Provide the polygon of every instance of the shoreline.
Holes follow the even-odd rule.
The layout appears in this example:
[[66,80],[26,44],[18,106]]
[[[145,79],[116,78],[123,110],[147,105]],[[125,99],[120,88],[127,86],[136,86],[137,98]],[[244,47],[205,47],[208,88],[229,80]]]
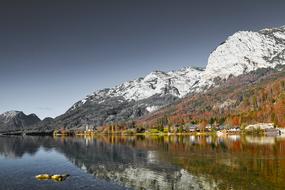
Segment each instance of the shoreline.
[[217,136],[242,135],[264,136],[281,136],[281,133],[266,133],[265,131],[259,130],[248,131],[244,130],[234,131],[216,131],[194,132],[171,132],[173,133],[167,132],[149,132],[149,131],[141,133],[136,132],[124,131],[109,132],[89,131],[70,131],[60,132],[56,130],[51,130],[47,131],[18,131],[0,132],[0,136],[52,136],[56,137],[65,136],[99,136]]

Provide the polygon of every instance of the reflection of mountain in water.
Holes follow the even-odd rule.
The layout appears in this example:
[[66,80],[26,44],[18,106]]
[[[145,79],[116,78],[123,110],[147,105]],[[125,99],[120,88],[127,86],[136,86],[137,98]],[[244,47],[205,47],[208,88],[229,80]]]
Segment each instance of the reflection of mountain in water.
[[39,149],[41,147],[47,150],[54,148],[59,152],[63,153],[70,161],[80,168],[90,173],[99,178],[118,183],[127,187],[135,189],[207,189],[208,183],[205,187],[205,179],[194,176],[182,169],[166,162],[162,162],[158,159],[157,151],[149,151],[136,149],[126,145],[120,144],[110,144],[92,139],[75,138],[55,139],[48,137],[2,137],[0,140],[0,154],[10,158],[19,158],[26,154],[34,155]]
[[116,182],[122,185],[136,189],[207,189],[202,182],[201,179],[194,176],[182,169],[168,163],[164,163],[157,160],[156,151],[150,151],[140,150],[121,144],[108,144],[100,141],[79,139],[68,139],[68,143],[63,143],[64,145],[61,150],[73,163],[82,169],[85,170],[99,178]]
[[12,158],[19,158],[23,156],[23,155],[27,153],[28,154],[33,155],[37,152],[39,147],[38,141],[36,138],[32,138],[14,137],[0,137],[0,154],[3,156],[11,159]]
[[99,178],[118,183],[126,187],[137,189],[268,189],[272,188],[276,189],[285,187],[285,160],[283,159],[285,155],[285,141],[281,139],[274,139],[269,142],[268,138],[248,137],[238,137],[238,136],[218,138],[212,137],[148,137],[144,138],[140,137],[102,137],[94,139],[74,138],[28,137],[0,137],[0,154],[10,158],[20,158],[26,153],[32,155],[36,153],[41,146],[45,150],[53,149],[62,154],[74,164],[83,170],[94,175]]

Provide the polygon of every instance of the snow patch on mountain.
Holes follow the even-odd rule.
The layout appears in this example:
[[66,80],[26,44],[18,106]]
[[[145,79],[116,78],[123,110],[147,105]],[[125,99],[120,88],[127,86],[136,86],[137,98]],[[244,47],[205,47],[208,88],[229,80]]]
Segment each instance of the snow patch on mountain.
[[[85,98],[72,106],[71,110],[75,109],[89,101],[100,103],[104,102],[106,98],[115,97],[123,97],[124,100],[129,101],[137,101],[148,98],[155,95],[159,95],[161,96],[169,94],[180,98],[184,96],[191,91],[192,87],[199,82],[203,69],[199,68],[186,67],[176,71],[165,72],[161,71],[155,71],[150,73],[144,77],[138,78],[138,79],[125,82],[113,88],[108,88],[94,92],[92,95],[89,95]],[[152,107],[148,109],[153,110]],[[121,102],[123,101],[119,100]]]
[[159,109],[161,107],[157,106],[148,106],[150,107],[146,107],[146,110],[151,113],[152,112],[153,112]]
[[8,118],[13,118],[20,113],[22,113],[20,111],[16,111],[12,110],[14,111],[8,111],[1,114],[1,117]]
[[167,94],[171,94],[178,97],[182,97],[187,94],[195,82],[199,81],[202,70],[197,69],[189,67],[176,71],[164,72],[160,71],[156,71],[152,72],[143,78],[139,78],[135,80],[126,82],[112,89],[111,88],[107,95],[123,96],[127,100],[135,100],[135,101],[147,98],[152,96],[156,94],[160,94],[162,95]]

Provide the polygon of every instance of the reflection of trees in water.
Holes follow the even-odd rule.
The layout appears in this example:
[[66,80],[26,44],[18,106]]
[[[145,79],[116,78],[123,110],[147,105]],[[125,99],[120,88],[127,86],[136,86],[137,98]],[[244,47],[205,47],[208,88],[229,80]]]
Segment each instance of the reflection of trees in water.
[[134,137],[128,137],[100,136],[95,139],[89,138],[63,138],[37,137],[0,137],[0,151],[2,155],[6,155],[14,157],[21,157],[26,153],[34,155],[41,146],[47,149],[54,147],[57,151],[62,153],[73,163],[77,166],[100,178],[117,182],[128,187],[132,187],[135,189],[189,189],[193,188],[212,189],[217,186],[220,189],[257,189],[284,188],[285,168],[285,160],[281,159],[285,154],[285,141],[273,139],[260,139],[256,137],[233,137],[227,138],[182,136],[142,137],[138,136]]
[[[148,137],[142,141],[132,139],[137,143],[129,142],[131,140],[111,139],[102,138],[101,140],[107,143],[123,143],[130,146],[147,150],[156,150],[158,156],[157,158],[160,162],[165,161],[181,167],[197,177],[205,177],[210,182],[216,182],[214,185],[218,184],[219,189],[262,189],[279,188],[284,189],[285,185],[284,179],[285,175],[285,160],[283,159],[285,155],[285,144],[284,140],[277,140],[273,137],[270,141],[268,137],[240,137],[220,138],[214,137],[168,136],[162,137]],[[249,140],[252,138],[255,140]]]
[[[93,139],[85,140],[87,139],[79,139],[71,138],[66,140],[68,142],[59,149],[77,166],[102,179],[113,181],[128,187],[136,189],[188,189],[192,187],[199,190],[199,183],[196,178],[185,171],[173,165],[161,162],[155,162],[156,156],[154,151],[141,150],[136,148],[119,143],[107,143]],[[133,145],[136,144],[131,140],[126,140]]]
[[26,136],[24,137],[22,136],[0,136],[0,155],[1,155],[8,158],[20,158],[24,156],[26,154],[28,154],[32,156],[36,154],[40,147],[41,147],[46,151],[56,147],[58,143],[54,141],[52,137]]
[[[199,189],[199,185],[202,186],[201,182],[193,176],[184,170],[179,168],[174,165],[170,165],[167,163],[159,162],[155,151],[144,150],[133,147],[136,143],[132,140],[127,140],[127,142],[132,144],[132,146],[125,145],[122,143],[115,144],[102,142],[94,139],[72,138],[59,138],[55,139],[49,138],[44,139],[35,137],[14,137],[11,139],[8,137],[6,143],[4,139],[3,142],[7,148],[5,149],[0,149],[3,154],[7,154],[7,152],[12,152],[20,157],[25,153],[30,152],[30,148],[32,149],[34,154],[41,146],[47,149],[54,147],[57,151],[62,153],[73,163],[79,167],[100,178],[119,183],[127,187],[131,187],[135,189],[187,189],[191,188]],[[15,145],[21,147],[21,153],[18,152],[18,148],[14,148]]]

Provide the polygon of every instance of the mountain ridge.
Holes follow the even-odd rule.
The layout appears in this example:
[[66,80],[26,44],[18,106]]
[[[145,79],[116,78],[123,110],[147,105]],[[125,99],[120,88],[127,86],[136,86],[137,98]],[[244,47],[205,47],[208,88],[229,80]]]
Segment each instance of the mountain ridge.
[[[274,67],[279,64],[285,64],[285,26],[277,28],[267,28],[256,32],[250,31],[239,31],[228,37],[226,41],[220,45],[210,54],[206,68],[204,69],[192,67],[187,67],[174,71],[165,72],[161,71],[154,71],[143,77],[133,80],[128,81],[109,89],[111,90],[111,94],[105,93],[101,94],[105,89],[93,93],[93,95],[101,95],[105,96],[110,94],[114,96],[123,96],[128,100],[132,99],[139,100],[152,96],[155,93],[145,94],[139,88],[134,94],[121,93],[120,90],[128,87],[133,88],[132,83],[138,83],[139,79],[164,78],[160,76],[155,77],[154,75],[163,75],[172,74],[172,77],[176,77],[186,71],[187,75],[188,73],[188,78],[184,79],[184,82],[190,82],[190,85],[186,85],[186,90],[180,87],[180,91],[175,91],[175,84],[171,94],[179,97],[180,98],[192,92],[199,92],[206,88],[216,85],[214,81],[216,78],[223,79],[227,79],[230,75],[237,76],[261,68]],[[156,91],[154,92],[160,94],[162,92]],[[86,102],[83,98],[82,102]],[[194,72],[190,72],[187,72],[189,70]],[[168,79],[166,76],[164,80]]]
[[12,110],[14,111],[8,111],[1,114],[0,115],[0,131],[11,131],[24,130],[35,124],[39,123],[41,121],[37,116],[37,115],[33,113],[27,115],[22,112],[23,111],[18,111]]
[[285,26],[277,28],[267,28],[256,32],[252,31],[239,31],[230,36],[213,51],[209,56],[208,63],[205,69],[193,67],[185,67],[181,69],[167,72],[161,71],[153,71],[144,77],[140,77],[134,80],[127,81],[112,88],[107,88],[96,91],[77,102],[63,114],[55,118],[52,123],[49,119],[48,124],[49,128],[60,128],[75,129],[88,127],[95,128],[107,124],[134,120],[156,111],[174,103],[179,99],[199,93],[207,93],[208,89],[216,88],[232,77],[236,77],[265,68],[275,68],[279,65],[285,65]]

